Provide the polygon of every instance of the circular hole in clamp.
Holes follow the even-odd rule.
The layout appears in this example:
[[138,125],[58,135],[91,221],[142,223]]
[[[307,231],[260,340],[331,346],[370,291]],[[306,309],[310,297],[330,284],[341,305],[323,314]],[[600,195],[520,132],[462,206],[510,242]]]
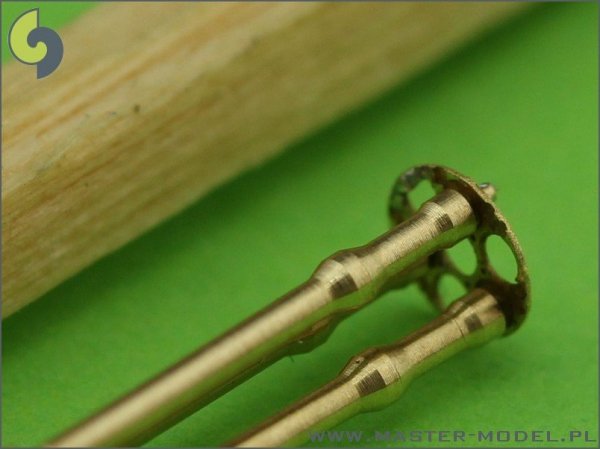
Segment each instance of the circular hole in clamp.
[[443,306],[446,307],[455,300],[461,297],[466,293],[466,289],[464,285],[460,282],[458,278],[453,275],[449,274],[444,274],[439,281],[438,287],[438,291],[439,297]]
[[448,256],[453,264],[459,271],[465,275],[470,275],[474,273],[477,267],[477,260],[474,248],[470,241],[468,239],[464,239],[452,247],[446,250]]
[[499,235],[491,235],[486,239],[485,248],[489,262],[495,272],[504,279],[511,282],[515,281],[518,273],[518,265],[514,255],[509,246]]
[[425,180],[421,180],[408,194],[408,197],[412,206],[414,210],[418,210],[422,204],[434,197],[436,193],[433,187],[429,181]]

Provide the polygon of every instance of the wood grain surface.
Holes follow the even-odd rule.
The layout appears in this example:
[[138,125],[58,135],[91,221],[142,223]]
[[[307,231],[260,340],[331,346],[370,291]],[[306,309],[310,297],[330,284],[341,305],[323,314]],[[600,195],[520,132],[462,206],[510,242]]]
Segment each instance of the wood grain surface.
[[70,276],[174,214],[231,177],[268,159],[302,136],[331,121],[410,76],[486,28],[523,8],[517,3],[152,3],[106,3],[94,9],[60,32],[65,48],[63,64],[49,77],[36,81],[33,68],[13,62],[3,69],[2,271],[3,317],[8,316]]

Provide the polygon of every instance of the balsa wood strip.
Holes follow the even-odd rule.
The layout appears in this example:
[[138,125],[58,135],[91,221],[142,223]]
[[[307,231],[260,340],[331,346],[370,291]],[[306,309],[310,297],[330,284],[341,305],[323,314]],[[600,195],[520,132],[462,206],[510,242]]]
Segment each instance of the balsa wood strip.
[[70,276],[195,201],[212,188],[244,170],[261,163],[303,135],[328,122],[410,76],[477,33],[522,8],[518,3],[121,3],[113,2],[95,8],[60,33],[66,50],[59,70],[43,80],[35,80],[35,68],[12,62],[3,72],[3,169],[2,176],[3,272],[3,317],[8,316]]

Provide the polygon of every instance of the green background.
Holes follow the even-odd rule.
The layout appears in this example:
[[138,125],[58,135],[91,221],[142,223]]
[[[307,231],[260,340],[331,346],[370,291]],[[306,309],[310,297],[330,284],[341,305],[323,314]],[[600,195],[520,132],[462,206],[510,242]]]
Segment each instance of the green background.
[[[598,219],[597,215],[598,117],[598,8],[596,4],[543,5],[475,42],[417,78],[292,147],[281,156],[223,186],[182,213],[63,284],[3,323],[2,444],[34,446],[131,388],[305,279],[321,259],[337,249],[362,244],[386,229],[386,197],[394,178],[413,164],[427,162],[447,164],[479,180],[492,180],[499,189],[498,203],[512,223],[527,256],[533,285],[533,308],[527,322],[516,334],[460,355],[414,382],[400,401],[382,411],[358,416],[337,427],[342,430],[549,430],[561,438],[571,429],[587,430],[597,439],[598,403]],[[351,355],[369,347],[394,341],[432,318],[433,312],[415,287],[389,294],[343,323],[324,346],[307,355],[288,357],[149,443],[153,446],[219,445],[333,377]],[[80,12],[81,6],[43,4],[41,10],[44,26],[58,26]],[[28,5],[4,4],[3,44],[6,40],[6,24]]]

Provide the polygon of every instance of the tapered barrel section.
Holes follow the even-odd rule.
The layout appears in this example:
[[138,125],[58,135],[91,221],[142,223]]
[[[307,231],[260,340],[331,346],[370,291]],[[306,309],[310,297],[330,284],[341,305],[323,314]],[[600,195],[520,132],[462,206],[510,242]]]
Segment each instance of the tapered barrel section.
[[306,349],[337,321],[373,300],[389,287],[405,284],[420,276],[426,268],[424,262],[430,254],[453,245],[473,232],[477,225],[475,214],[466,198],[455,190],[447,189],[428,201],[409,219],[365,246],[339,252],[324,261],[306,283],[202,348],[139,388],[51,442],[49,446],[121,446],[141,444],[208,403],[242,380],[258,371],[268,363],[291,351]]
[[506,326],[505,317],[495,296],[482,289],[476,289],[452,304],[442,315],[420,330],[392,345],[371,349],[351,359],[338,377],[330,383],[229,445],[243,447],[280,447],[286,445],[298,445],[310,439],[311,433],[328,429],[358,413],[383,407],[397,399],[411,380],[422,373],[466,348],[487,342],[503,334]]

